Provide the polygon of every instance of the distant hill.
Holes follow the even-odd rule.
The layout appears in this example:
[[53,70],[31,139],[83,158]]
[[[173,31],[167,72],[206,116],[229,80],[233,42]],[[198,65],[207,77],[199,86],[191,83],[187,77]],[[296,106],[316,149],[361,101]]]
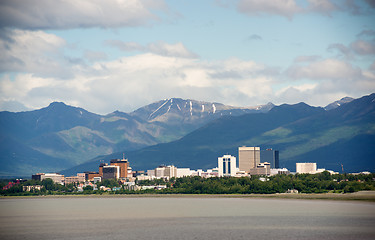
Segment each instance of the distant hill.
[[[319,168],[325,168],[340,171],[342,163],[346,171],[352,172],[366,170],[375,172],[375,93],[355,100],[328,111],[321,108],[312,107],[303,103],[292,105],[286,104],[272,108],[269,112],[256,114],[247,114],[239,116],[225,116],[211,122],[180,139],[169,143],[159,144],[126,153],[134,170],[142,170],[151,169],[161,164],[173,164],[179,167],[202,168],[211,168],[217,166],[217,157],[227,153],[237,156],[238,146],[259,146],[263,149],[268,148],[278,149],[280,153],[280,165],[294,171],[296,162],[317,162]],[[68,174],[78,171],[89,170],[97,170],[99,160],[106,160],[121,157],[122,152],[109,155],[98,157],[88,162],[65,171]]]
[[323,108],[326,110],[331,110],[338,107],[343,105],[344,104],[348,103],[354,100],[354,98],[349,97],[345,97],[341,99],[329,104],[325,107]]
[[176,140],[207,123],[224,115],[239,115],[249,113],[265,112],[272,108],[273,104],[251,108],[232,107],[221,104],[179,99],[168,99],[145,106],[131,113],[125,113],[117,111],[107,115],[100,115],[89,112],[81,108],[69,106],[61,102],[51,103],[48,107],[33,111],[15,113],[11,112],[0,112],[0,140],[4,143],[0,147],[0,160],[1,168],[0,175],[29,175],[37,171],[58,171],[82,163],[99,155],[105,155],[120,151],[129,151],[160,143]]

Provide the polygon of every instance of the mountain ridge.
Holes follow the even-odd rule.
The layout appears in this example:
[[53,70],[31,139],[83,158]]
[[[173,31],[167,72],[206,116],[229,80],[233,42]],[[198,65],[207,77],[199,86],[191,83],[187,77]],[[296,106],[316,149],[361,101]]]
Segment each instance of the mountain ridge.
[[[50,158],[51,162],[58,161],[62,163],[62,168],[55,169],[57,171],[81,163],[99,155],[103,155],[122,150],[129,151],[160,143],[172,141],[177,139],[213,120],[219,118],[223,115],[240,115],[248,112],[257,113],[262,109],[238,108],[217,103],[206,103],[206,110],[198,114],[197,108],[199,101],[174,98],[171,102],[175,101],[174,105],[170,104],[166,110],[162,108],[162,101],[152,103],[154,110],[147,105],[130,113],[115,111],[106,115],[101,115],[89,112],[82,108],[67,105],[62,102],[53,102],[46,107],[37,110],[14,113],[6,111],[0,112],[0,137],[13,139],[15,145],[23,145],[22,149],[28,149],[30,156],[37,155],[41,162],[47,163]],[[0,163],[5,166],[2,170],[7,175],[12,175],[13,169],[22,169],[17,166],[27,163],[27,157],[14,149],[15,156],[4,148],[0,152]],[[160,112],[157,118],[148,119],[137,113],[150,111],[154,112],[158,107]],[[26,170],[22,173],[17,170],[19,174],[29,174]],[[190,101],[193,108],[190,113]],[[267,106],[272,109],[272,104]],[[218,108],[213,111],[213,106]],[[208,105],[212,107],[210,112]],[[160,109],[164,111],[161,115]]]
[[[320,107],[312,107],[304,103],[291,105],[285,104],[275,107],[267,113],[249,114],[238,116],[225,116],[215,120],[173,142],[154,145],[138,150],[127,152],[127,156],[134,168],[140,170],[151,169],[160,164],[174,164],[180,167],[203,168],[210,168],[216,166],[218,157],[226,153],[237,156],[237,146],[260,146],[264,149],[269,147],[280,150],[280,165],[294,170],[295,161],[310,161],[317,162],[319,167],[324,167],[338,171],[341,167],[337,162],[344,163],[349,171],[366,170],[374,171],[374,163],[375,155],[369,150],[375,141],[375,93],[352,101],[337,108],[327,111]],[[118,158],[123,153],[116,153],[106,156],[101,156],[79,166],[75,169],[96,169],[98,161],[102,159]],[[352,139],[359,139],[362,145],[356,144],[351,153],[346,147],[356,142]],[[357,152],[361,152],[361,156],[369,158],[357,159],[355,165],[351,160]],[[326,154],[322,159],[320,150]],[[336,155],[342,159],[334,160]],[[72,172],[71,168],[66,173]],[[340,153],[345,151],[345,155]]]

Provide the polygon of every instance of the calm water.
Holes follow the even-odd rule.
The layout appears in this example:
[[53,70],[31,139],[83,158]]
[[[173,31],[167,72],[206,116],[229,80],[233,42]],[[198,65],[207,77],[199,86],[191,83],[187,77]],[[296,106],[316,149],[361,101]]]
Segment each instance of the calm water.
[[0,239],[133,239],[265,239],[375,239],[375,203],[332,201],[306,200],[226,198],[132,198],[41,198],[19,199],[0,199]]

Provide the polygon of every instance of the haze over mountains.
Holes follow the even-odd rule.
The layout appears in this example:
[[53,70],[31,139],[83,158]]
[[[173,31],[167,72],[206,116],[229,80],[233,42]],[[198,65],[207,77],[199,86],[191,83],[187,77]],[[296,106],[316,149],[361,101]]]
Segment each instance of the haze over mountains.
[[342,163],[346,171],[360,171],[365,170],[374,171],[375,149],[375,94],[352,100],[344,99],[329,105],[325,108],[313,107],[303,103],[277,106],[270,104],[253,108],[243,108],[227,106],[222,104],[179,99],[167,99],[143,107],[131,113],[114,112],[104,116],[90,113],[81,108],[71,107],[61,103],[53,103],[46,108],[34,111],[18,113],[0,112],[1,130],[1,175],[29,175],[36,172],[59,171],[68,168],[64,173],[68,175],[83,171],[97,170],[99,161],[122,157],[124,151],[134,170],[144,170],[153,168],[161,164],[174,164],[179,167],[189,167],[195,169],[216,167],[217,157],[227,153],[237,156],[237,147],[244,145],[280,149],[280,165],[294,170],[295,162],[317,162],[319,166],[339,171]]
[[0,151],[1,175],[29,175],[33,172],[58,171],[87,161],[99,155],[104,155],[119,151],[129,151],[156,144],[175,140],[213,120],[225,115],[237,115],[267,111],[272,108],[273,104],[251,108],[243,108],[228,106],[218,103],[212,103],[174,98],[160,101],[143,107],[129,114],[117,111],[104,116],[92,113],[80,108],[68,106],[63,103],[55,102],[46,107],[39,110],[15,113],[11,112],[0,112]]

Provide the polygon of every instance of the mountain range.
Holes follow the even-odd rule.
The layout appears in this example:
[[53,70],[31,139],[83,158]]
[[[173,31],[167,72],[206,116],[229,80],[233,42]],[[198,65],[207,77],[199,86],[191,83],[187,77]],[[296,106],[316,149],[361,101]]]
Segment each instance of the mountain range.
[[[179,167],[189,167],[193,169],[204,168],[211,168],[217,166],[217,157],[227,154],[238,156],[238,146],[259,146],[263,149],[272,148],[280,151],[280,165],[294,171],[296,162],[316,162],[319,168],[324,168],[341,172],[342,166],[346,172],[375,171],[375,93],[339,105],[329,110],[319,107],[313,107],[303,103],[292,105],[285,104],[274,107],[267,112],[252,114],[245,114],[238,116],[225,116],[214,120],[196,130],[177,140],[167,143],[163,143],[128,152],[126,154],[133,169],[140,170],[151,169],[161,164],[173,164]],[[62,172],[68,174],[86,170],[97,170],[99,162],[103,160],[107,161],[113,158],[120,158],[123,154],[119,152],[106,156],[101,156]]]
[[105,115],[91,113],[81,108],[69,106],[60,102],[53,102],[48,107],[33,111],[21,112],[0,112],[0,161],[1,167],[0,176],[26,176],[36,172],[59,171],[85,162],[99,155],[107,155],[119,151],[129,151],[160,143],[168,142],[178,139],[215,119],[228,115],[235,116],[251,113],[268,112],[274,105],[270,103],[266,105],[246,108],[229,106],[218,103],[213,103],[191,100],[185,100],[177,98],[173,98],[156,102],[138,109],[130,113],[126,113],[118,111]]
[[134,170],[142,170],[151,169],[161,164],[173,164],[178,167],[203,168],[211,168],[217,166],[217,157],[227,153],[237,156],[238,146],[259,146],[263,149],[272,148],[280,151],[280,166],[294,170],[296,162],[317,162],[319,167],[340,171],[342,163],[346,171],[360,171],[365,170],[374,171],[375,149],[375,93],[358,99],[345,98],[337,101],[323,108],[310,106],[304,103],[276,106],[271,103],[255,107],[234,107],[221,104],[175,98],[162,100],[140,108],[130,113],[116,111],[106,115],[98,115],[77,107],[68,106],[58,102],[51,103],[48,107],[33,111],[15,113],[11,112],[0,112],[0,152],[1,176],[27,176],[36,172],[59,172],[69,175],[84,171],[97,171],[99,162],[122,157],[124,151]]

